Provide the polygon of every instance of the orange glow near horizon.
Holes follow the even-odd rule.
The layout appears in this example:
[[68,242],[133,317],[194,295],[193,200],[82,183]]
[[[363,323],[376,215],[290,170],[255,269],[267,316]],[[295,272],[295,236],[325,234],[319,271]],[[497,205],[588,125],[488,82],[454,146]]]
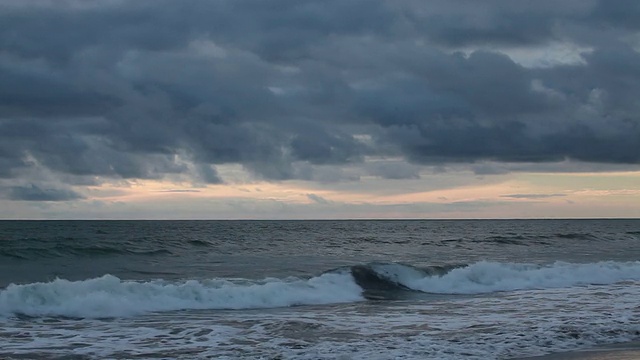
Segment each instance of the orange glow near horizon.
[[[158,202],[165,204],[210,201],[217,203],[232,200],[258,203],[267,201],[298,206],[316,206],[335,207],[338,211],[341,206],[365,206],[349,213],[340,212],[340,217],[373,217],[392,218],[413,217],[488,218],[523,217],[609,217],[640,217],[640,172],[623,173],[519,173],[497,176],[491,181],[475,181],[467,174],[469,184],[422,191],[401,190],[404,184],[411,184],[415,190],[417,184],[429,185],[429,178],[439,175],[431,175],[422,179],[400,180],[363,179],[357,190],[340,190],[306,181],[295,181],[271,182],[259,181],[234,184],[219,184],[197,187],[187,183],[176,183],[167,181],[139,180],[122,183],[108,184],[90,188],[86,201],[97,200],[108,203],[140,204],[144,208]],[[409,207],[416,204],[431,204],[435,206],[446,206],[455,205],[456,207],[428,213],[416,212]],[[379,190],[392,184],[394,193]],[[264,215],[264,211],[257,215],[245,214],[248,219]],[[308,217],[313,217],[313,211],[309,210]],[[473,206],[481,203],[487,206]],[[373,209],[377,206],[384,210]]]

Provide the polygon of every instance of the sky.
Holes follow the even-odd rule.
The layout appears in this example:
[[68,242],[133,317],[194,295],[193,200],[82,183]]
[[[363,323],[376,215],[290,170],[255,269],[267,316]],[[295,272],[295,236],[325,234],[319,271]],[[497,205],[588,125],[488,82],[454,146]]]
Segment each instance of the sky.
[[0,0],[0,219],[332,219],[355,218],[547,218],[640,217],[640,2],[633,0],[500,1],[496,0],[102,0]]

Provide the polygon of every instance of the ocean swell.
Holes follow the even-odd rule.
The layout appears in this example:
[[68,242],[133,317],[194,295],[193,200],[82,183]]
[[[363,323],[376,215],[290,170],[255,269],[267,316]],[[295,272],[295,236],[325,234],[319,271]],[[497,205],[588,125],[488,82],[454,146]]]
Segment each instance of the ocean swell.
[[259,282],[221,280],[208,280],[202,281],[192,280],[176,283],[170,283],[158,280],[146,282],[125,281],[111,275],[82,281],[72,281],[57,279],[51,282],[20,285],[10,285],[5,289],[0,291],[0,315],[20,314],[30,316],[60,316],[86,318],[101,318],[129,316],[149,312],[194,309],[241,309],[264,308],[348,302],[363,300],[360,288],[355,284],[350,276],[342,274],[324,274],[307,280],[297,279],[269,279]]
[[640,262],[604,262],[581,264],[558,262],[546,265],[490,262],[484,261],[475,264],[425,267],[421,268],[397,263],[377,263],[361,264],[330,271],[309,279],[293,278],[280,279],[270,278],[260,281],[241,279],[225,279],[191,280],[172,282],[162,280],[138,281],[123,280],[111,275],[80,281],[57,279],[51,282],[16,285],[12,284],[0,291],[0,316],[24,315],[29,316],[60,316],[84,318],[101,318],[129,316],[151,312],[196,309],[252,309],[307,305],[331,304],[368,300],[393,300],[408,292],[438,294],[478,294],[521,290],[546,289],[593,285],[604,285],[627,281],[640,281]]

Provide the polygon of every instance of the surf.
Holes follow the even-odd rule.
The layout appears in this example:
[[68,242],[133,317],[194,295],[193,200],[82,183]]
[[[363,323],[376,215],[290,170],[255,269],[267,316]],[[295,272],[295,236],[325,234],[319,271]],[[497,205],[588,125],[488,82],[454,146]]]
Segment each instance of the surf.
[[376,301],[405,299],[421,294],[474,295],[498,292],[612,284],[624,281],[640,281],[640,262],[603,262],[582,264],[559,262],[544,265],[480,261],[476,263],[421,267],[399,263],[365,263],[333,269],[310,278],[267,278],[260,280],[215,278],[209,279],[190,279],[179,281],[166,281],[161,279],[145,281],[124,280],[112,275],[78,281],[56,279],[52,281],[24,284],[12,284],[0,290],[0,316],[56,316],[86,318],[126,317],[152,312],[187,310],[226,310],[259,309],[311,305],[325,305],[372,300]]

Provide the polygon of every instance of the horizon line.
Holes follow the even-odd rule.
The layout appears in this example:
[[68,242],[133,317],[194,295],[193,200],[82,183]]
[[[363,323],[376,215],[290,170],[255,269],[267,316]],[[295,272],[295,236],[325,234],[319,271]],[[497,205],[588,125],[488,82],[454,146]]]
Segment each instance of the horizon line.
[[532,220],[536,221],[549,220],[640,220],[640,217],[527,217],[519,218],[515,217],[513,218],[217,218],[206,219],[202,218],[164,218],[160,219],[148,218],[89,218],[85,219],[73,218],[62,218],[58,219],[46,218],[30,218],[0,219],[1,222],[10,221],[511,221]]

